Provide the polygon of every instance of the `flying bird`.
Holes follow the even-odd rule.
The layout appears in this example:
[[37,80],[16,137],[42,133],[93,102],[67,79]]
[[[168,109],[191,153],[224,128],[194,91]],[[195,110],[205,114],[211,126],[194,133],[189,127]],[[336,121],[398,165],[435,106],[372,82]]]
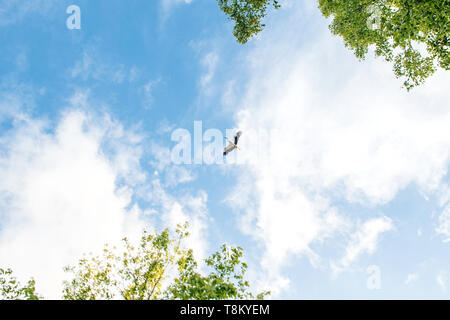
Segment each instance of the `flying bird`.
[[239,131],[234,135],[232,140],[229,140],[226,136],[225,138],[229,143],[224,149],[223,155],[225,156],[229,153],[235,149],[239,149],[237,145],[240,137],[242,133],[243,132]]

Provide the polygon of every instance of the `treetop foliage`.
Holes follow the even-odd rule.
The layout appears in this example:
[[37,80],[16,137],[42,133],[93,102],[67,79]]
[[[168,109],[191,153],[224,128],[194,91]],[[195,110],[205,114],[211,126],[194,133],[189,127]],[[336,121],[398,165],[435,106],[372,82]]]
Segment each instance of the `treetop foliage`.
[[6,300],[39,300],[40,298],[36,292],[35,286],[35,282],[33,279],[29,280],[25,286],[22,286],[15,276],[13,276],[13,272],[10,268],[5,270],[0,268],[0,298]]
[[[201,300],[250,299],[263,299],[270,292],[263,292],[255,295],[251,292],[249,282],[244,278],[248,267],[242,260],[242,248],[224,245],[204,261],[207,272],[200,272],[192,250],[184,247],[183,242],[189,236],[187,223],[177,227],[174,235],[168,229],[152,234],[144,231],[140,241],[134,246],[127,238],[123,238],[123,245],[120,249],[106,245],[101,255],[84,256],[75,266],[69,266],[64,269],[71,276],[71,280],[63,282],[63,298],[67,300],[108,300],[113,299],[136,300],[164,299]],[[30,280],[26,286],[22,287],[16,278],[12,276],[12,271],[0,269],[0,299],[43,299],[35,293],[35,280]]]
[[243,44],[247,43],[250,38],[262,31],[265,26],[262,22],[262,20],[266,15],[268,7],[272,4],[277,10],[280,6],[277,0],[217,0],[220,8],[225,14],[229,16],[229,19],[235,22],[233,33],[239,43]]
[[[346,47],[352,50],[357,58],[361,60],[365,59],[370,47],[374,47],[376,55],[393,64],[393,70],[396,77],[404,79],[403,85],[408,90],[421,84],[439,68],[449,70],[450,58],[449,54],[450,14],[450,0],[318,0],[319,8],[324,16],[332,19],[329,27],[332,33],[343,38]],[[268,7],[272,4],[274,8],[278,8],[282,5],[278,1],[264,0],[217,0],[220,8],[235,23],[233,33],[238,42],[244,44],[252,37],[261,31],[265,25],[261,22],[267,13]]]
[[364,59],[371,45],[375,46],[375,54],[382,57],[387,61],[393,63],[394,74],[399,78],[404,78],[404,87],[408,90],[423,83],[439,67],[448,70],[450,61],[449,51],[450,19],[450,0],[319,0],[319,7],[324,15],[333,19],[330,25],[331,32],[342,37],[346,46],[352,50],[358,59]]
[[[152,234],[145,232],[140,241],[139,246],[133,247],[127,239],[123,239],[125,249],[120,253],[105,247],[102,257],[82,258],[77,266],[65,268],[67,272],[73,274],[73,280],[64,284],[64,298],[71,300],[115,299],[119,298],[129,300],[168,299],[197,300],[230,299],[253,299],[254,295],[249,290],[249,283],[244,278],[247,266],[242,260],[242,248],[223,245],[219,251],[211,255],[205,262],[210,271],[206,276],[198,271],[198,265],[192,250],[183,248],[182,242],[189,234],[187,230],[188,224],[176,228],[175,237],[171,237],[170,231],[166,229],[160,233]],[[257,294],[256,298],[261,299],[269,292]]]

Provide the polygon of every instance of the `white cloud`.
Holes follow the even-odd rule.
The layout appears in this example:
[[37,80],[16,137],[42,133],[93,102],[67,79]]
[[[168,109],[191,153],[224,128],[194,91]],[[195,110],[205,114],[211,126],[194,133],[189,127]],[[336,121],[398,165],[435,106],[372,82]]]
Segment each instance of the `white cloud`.
[[162,16],[162,21],[165,21],[169,16],[172,9],[177,6],[183,4],[189,4],[194,0],[161,0]]
[[54,8],[57,1],[55,0],[35,0],[31,1],[9,0],[0,0],[0,25],[6,25],[14,23],[22,20],[26,17],[31,14],[37,14],[46,15]]
[[206,90],[213,78],[216,70],[219,59],[219,57],[217,53],[213,52],[210,52],[204,56],[201,61],[201,64],[205,70],[204,74],[202,75],[200,79],[200,83],[202,90]]
[[[200,192],[193,196],[186,192],[180,197],[174,197],[165,189],[193,179],[191,172],[156,161],[154,165],[164,176],[155,175],[151,180],[140,165],[143,154],[143,138],[138,131],[126,128],[107,114],[94,114],[89,111],[94,103],[88,90],[78,90],[68,99],[69,107],[54,126],[45,120],[30,118],[21,106],[30,99],[19,90],[9,92],[11,99],[18,108],[7,116],[14,118],[14,127],[0,135],[0,266],[12,268],[19,277],[34,277],[37,281],[38,292],[49,298],[60,298],[62,281],[65,275],[62,267],[74,263],[86,252],[98,252],[105,243],[115,244],[126,235],[133,241],[140,236],[142,228],[153,230],[157,227],[175,227],[178,223],[190,222],[191,235],[184,245],[193,249],[197,259],[205,259],[207,247],[206,235],[208,219],[206,192]],[[142,211],[135,199],[146,201],[149,207]]]
[[439,286],[443,292],[447,292],[447,274],[444,270],[437,275],[436,280]]
[[418,280],[419,276],[417,273],[410,273],[412,274],[408,274],[406,279],[405,281],[405,285],[409,285]]
[[187,4],[191,3],[193,1],[191,0],[161,0],[163,4],[163,6],[171,6],[184,3]]
[[34,106],[33,91],[29,86],[18,83],[15,79],[8,77],[2,77],[0,84],[0,123],[5,120],[10,119],[17,118],[21,118],[25,117],[26,113],[32,110]]
[[[154,141],[153,141],[148,149],[153,159],[149,162],[152,167],[156,169],[158,173],[164,176],[163,183],[164,187],[174,187],[181,184],[193,181],[197,178],[192,166],[172,164],[171,149]],[[168,124],[166,121],[162,121],[156,131],[159,135],[165,134],[171,130],[173,130],[173,126]]]
[[143,224],[140,220],[140,211],[138,207],[127,208],[131,203],[132,186],[118,181],[136,180],[136,170],[130,168],[136,166],[136,157],[140,156],[131,150],[139,147],[134,134],[125,131],[119,124],[107,119],[95,119],[78,110],[65,113],[53,133],[44,121],[37,120],[26,120],[17,125],[12,131],[1,137],[0,178],[0,202],[2,214],[0,238],[0,265],[10,267],[20,275],[36,277],[38,290],[47,297],[59,298],[61,281],[64,276],[62,267],[74,263],[85,252],[99,250],[107,242],[114,243],[126,234],[139,234]]
[[175,124],[171,123],[166,119],[162,119],[164,120],[161,120],[157,127],[156,132],[158,135],[162,135],[167,134],[175,130]]
[[84,47],[81,56],[69,70],[69,75],[73,78],[80,79],[84,81],[91,79],[99,81],[108,81],[119,85],[125,81],[133,82],[139,78],[139,71],[135,66],[127,67],[122,64],[115,63],[100,53],[96,44],[89,44]]
[[[325,238],[338,236],[342,232],[351,231],[344,212],[336,210],[336,203],[356,203],[370,208],[390,201],[407,186],[415,186],[424,194],[436,192],[447,172],[450,159],[450,114],[448,107],[447,84],[450,78],[447,73],[439,72],[424,85],[408,93],[401,89],[401,81],[394,79],[390,64],[370,57],[365,62],[359,62],[343,45],[341,40],[331,35],[323,17],[318,14],[316,8],[303,7],[299,4],[266,24],[271,26],[266,29],[247,56],[247,68],[232,71],[238,78],[239,83],[247,83],[244,95],[236,97],[236,126],[244,132],[240,142],[243,151],[239,153],[244,164],[235,193],[229,196],[230,205],[242,214],[242,229],[265,246],[262,263],[268,274],[277,273],[293,254],[305,254],[310,257],[315,256],[310,247],[315,243],[322,243]],[[363,229],[374,230],[366,240],[361,233],[359,240],[349,247],[341,263],[348,265],[362,252],[373,252],[378,233],[388,230],[393,226],[388,218],[369,220]],[[254,132],[269,139],[253,139]]]
[[157,177],[150,182],[150,188],[147,192],[147,197],[154,205],[158,205],[163,225],[167,227],[174,228],[179,224],[183,224],[189,221],[189,231],[190,235],[186,240],[185,247],[193,249],[194,256],[201,265],[202,260],[206,258],[208,246],[207,243],[207,226],[209,218],[207,207],[207,193],[200,190],[196,196],[184,194],[186,195],[176,197],[169,194],[164,187],[160,179]]
[[444,237],[443,241],[446,242],[450,242],[450,204],[448,204],[444,209],[440,215],[439,218],[439,225],[436,229],[436,232]]
[[393,224],[391,219],[387,217],[381,217],[368,220],[353,234],[350,242],[346,248],[344,257],[340,260],[336,270],[334,271],[338,271],[338,269],[345,268],[351,265],[358,257],[360,255],[364,253],[368,253],[370,254],[374,252],[377,246],[378,239],[382,233],[393,229]]
[[142,93],[144,97],[144,107],[145,109],[149,109],[152,107],[154,99],[153,97],[153,93],[154,87],[160,83],[161,79],[159,77],[158,79],[149,81],[139,89]]
[[[150,190],[143,187],[146,178],[139,165],[141,154],[139,136],[126,130],[107,116],[102,119],[91,117],[80,111],[70,111],[65,114],[53,133],[49,133],[49,128],[46,123],[36,119],[24,121],[0,140],[0,149],[3,153],[0,159],[0,205],[2,213],[0,217],[0,266],[10,267],[19,275],[25,277],[33,276],[37,281],[38,291],[48,298],[60,297],[61,282],[64,278],[63,266],[72,264],[86,252],[98,252],[105,243],[116,243],[124,236],[135,238],[143,227],[150,228],[140,219],[148,211],[157,212],[156,218],[160,219],[163,227],[172,227],[189,221],[191,235],[184,244],[194,250],[195,257],[199,260],[206,258],[207,248],[206,236],[208,217],[206,205],[207,196],[204,191],[195,196],[186,195],[176,198],[170,195],[163,186],[170,179],[165,178],[164,183],[158,178],[152,180]],[[159,206],[158,210],[142,211],[132,200],[133,194],[146,199],[154,206]],[[164,168],[160,169],[169,175],[175,168]],[[169,185],[175,185],[184,179],[177,176],[175,184],[169,181]],[[158,222],[147,216],[148,221]]]

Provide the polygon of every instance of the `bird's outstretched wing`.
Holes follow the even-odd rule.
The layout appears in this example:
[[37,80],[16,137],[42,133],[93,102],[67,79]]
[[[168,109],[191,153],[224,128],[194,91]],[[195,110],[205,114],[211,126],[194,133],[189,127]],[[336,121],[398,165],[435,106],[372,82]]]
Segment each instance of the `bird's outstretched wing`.
[[239,131],[234,135],[233,139],[234,137],[234,144],[237,145],[240,137],[242,133],[243,132]]
[[225,156],[236,148],[234,146],[232,143],[229,143],[228,146],[227,145],[224,149],[223,155]]

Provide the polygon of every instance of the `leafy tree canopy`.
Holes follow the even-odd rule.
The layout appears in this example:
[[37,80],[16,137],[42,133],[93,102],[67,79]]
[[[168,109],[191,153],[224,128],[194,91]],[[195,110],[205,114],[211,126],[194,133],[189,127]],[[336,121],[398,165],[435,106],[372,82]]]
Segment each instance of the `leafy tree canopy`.
[[351,49],[359,59],[364,59],[370,45],[374,45],[376,55],[384,57],[388,62],[393,62],[395,75],[399,78],[404,78],[404,85],[408,90],[423,83],[429,76],[433,74],[438,66],[446,70],[449,68],[450,0],[319,0],[319,6],[324,16],[333,18],[330,28],[333,33],[340,36],[344,39],[345,45]]
[[[101,255],[81,258],[77,265],[66,267],[65,271],[72,275],[71,280],[63,282],[63,298],[67,300],[105,300],[114,299],[137,300],[163,299],[204,300],[247,299],[263,299],[270,292],[263,292],[255,295],[249,290],[250,286],[245,277],[247,266],[242,260],[242,248],[223,245],[220,250],[211,255],[205,262],[206,272],[200,272],[192,250],[183,248],[183,240],[189,235],[187,231],[188,225],[178,226],[173,237],[168,228],[160,233],[151,234],[144,232],[137,246],[133,246],[127,238],[123,239],[123,245],[121,249],[105,247]],[[36,294],[34,279],[30,281],[23,287],[12,274],[10,269],[6,270],[0,269],[0,299],[37,300],[43,298]]]
[[[421,84],[439,68],[449,71],[450,0],[318,0],[319,7],[324,16],[332,18],[330,29],[333,34],[341,36],[346,46],[352,50],[358,59],[364,59],[369,51],[369,46],[373,46],[377,55],[392,63],[395,76],[404,79],[404,87],[408,90]],[[263,0],[217,0],[220,8],[224,11],[235,24],[233,33],[239,43],[244,44],[253,36],[261,31],[264,27],[262,20],[266,15],[268,8],[271,4],[276,8],[280,7],[279,1]]]
[[[67,267],[66,271],[73,275],[73,279],[64,283],[64,299],[73,300],[116,299],[137,300],[160,299],[206,300],[221,299],[251,299],[255,297],[249,290],[249,285],[244,276],[248,266],[242,261],[242,249],[238,247],[229,247],[225,245],[205,261],[209,273],[200,273],[192,251],[183,248],[182,241],[188,236],[187,225],[177,227],[176,235],[172,238],[168,228],[160,233],[152,234],[144,233],[138,246],[133,247],[127,239],[123,239],[124,246],[123,250],[105,248],[101,256],[81,259],[76,267]],[[257,294],[256,298],[263,299],[268,292]]]
[[5,270],[0,268],[0,299],[9,300],[37,300],[40,298],[36,292],[35,286],[35,282],[33,279],[29,280],[25,286],[22,286],[15,276],[14,278],[11,268]]
[[233,33],[239,43],[244,44],[253,36],[260,32],[265,26],[262,22],[262,20],[266,15],[269,6],[272,4],[277,10],[280,6],[277,0],[217,0],[220,8],[229,18],[231,20],[235,22]]

